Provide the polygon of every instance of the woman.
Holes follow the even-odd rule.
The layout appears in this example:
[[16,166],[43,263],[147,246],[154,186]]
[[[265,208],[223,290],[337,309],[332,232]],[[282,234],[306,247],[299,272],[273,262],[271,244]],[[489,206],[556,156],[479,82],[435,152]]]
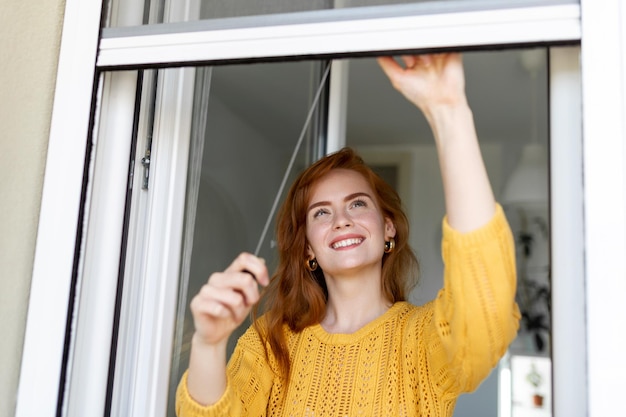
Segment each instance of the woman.
[[[294,183],[278,218],[280,265],[271,282],[263,260],[244,252],[224,272],[213,274],[191,304],[195,327],[188,372],[182,378],[177,395],[178,416],[409,416],[451,416],[459,394],[476,389],[500,358],[517,332],[519,313],[515,304],[515,267],[512,237],[502,211],[494,199],[479,150],[472,115],[465,97],[463,69],[460,54],[451,54],[404,56],[402,66],[390,57],[379,58],[379,63],[395,88],[424,113],[434,133],[442,173],[447,214],[443,224],[444,287],[435,300],[424,306],[416,307],[405,301],[416,260],[408,245],[408,226],[396,193],[369,170],[351,150],[344,150],[320,160],[304,171]],[[227,368],[226,345],[229,336],[260,298],[257,283],[267,287],[266,313],[241,337]]]

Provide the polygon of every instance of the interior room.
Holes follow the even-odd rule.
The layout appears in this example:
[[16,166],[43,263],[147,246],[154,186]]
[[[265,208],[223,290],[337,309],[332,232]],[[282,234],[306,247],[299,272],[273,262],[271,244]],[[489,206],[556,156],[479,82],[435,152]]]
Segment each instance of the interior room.
[[[325,61],[298,61],[294,62],[220,66],[198,70],[194,116],[194,128],[187,195],[186,230],[170,388],[170,398],[187,363],[189,344],[193,326],[187,305],[211,273],[225,268],[241,250],[260,254],[273,266],[273,217],[286,185],[317,152],[324,123]],[[523,314],[519,335],[503,360],[476,392],[461,397],[454,416],[551,416],[550,349],[550,289],[547,152],[548,136],[547,50],[538,48],[527,50],[478,51],[465,53],[466,89],[475,120],[485,162],[496,197],[504,207],[516,238],[518,269],[518,302]],[[345,141],[399,191],[411,223],[411,243],[420,261],[420,280],[410,299],[420,305],[434,299],[442,284],[443,267],[440,254],[441,222],[445,213],[442,187],[432,134],[422,114],[392,88],[374,58],[355,58],[341,62],[346,70],[345,100]],[[228,347],[232,351],[237,338],[232,336]],[[246,321],[238,334],[248,327]]]

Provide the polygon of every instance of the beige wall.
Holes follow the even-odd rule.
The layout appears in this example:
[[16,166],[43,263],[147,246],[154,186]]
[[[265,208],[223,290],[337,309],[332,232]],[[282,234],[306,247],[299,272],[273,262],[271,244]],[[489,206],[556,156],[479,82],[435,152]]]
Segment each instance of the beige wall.
[[14,416],[16,396],[33,262],[45,162],[64,7],[64,0],[0,0],[0,90],[0,336],[0,417]]

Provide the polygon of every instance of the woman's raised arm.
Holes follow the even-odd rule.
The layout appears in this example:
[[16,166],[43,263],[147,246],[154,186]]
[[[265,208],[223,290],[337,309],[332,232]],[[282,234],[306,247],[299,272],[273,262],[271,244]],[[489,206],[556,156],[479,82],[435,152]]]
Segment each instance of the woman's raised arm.
[[495,201],[480,151],[472,114],[465,93],[465,81],[461,55],[457,53],[443,53],[445,54],[403,56],[404,66],[391,57],[382,57],[377,60],[394,87],[421,110],[427,119],[434,134],[443,181],[448,222],[456,231],[467,232],[474,230],[487,223],[495,214]]

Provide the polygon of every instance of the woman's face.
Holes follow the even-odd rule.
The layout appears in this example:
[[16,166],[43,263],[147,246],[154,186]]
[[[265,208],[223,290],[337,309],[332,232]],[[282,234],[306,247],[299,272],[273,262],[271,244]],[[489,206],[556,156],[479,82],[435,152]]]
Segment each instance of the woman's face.
[[376,200],[374,192],[363,176],[355,171],[344,169],[335,169],[324,176],[313,186],[306,219],[306,232],[309,256],[316,259],[326,275],[347,274],[369,268],[381,268],[385,241],[395,236],[395,227],[390,219],[384,218]]

